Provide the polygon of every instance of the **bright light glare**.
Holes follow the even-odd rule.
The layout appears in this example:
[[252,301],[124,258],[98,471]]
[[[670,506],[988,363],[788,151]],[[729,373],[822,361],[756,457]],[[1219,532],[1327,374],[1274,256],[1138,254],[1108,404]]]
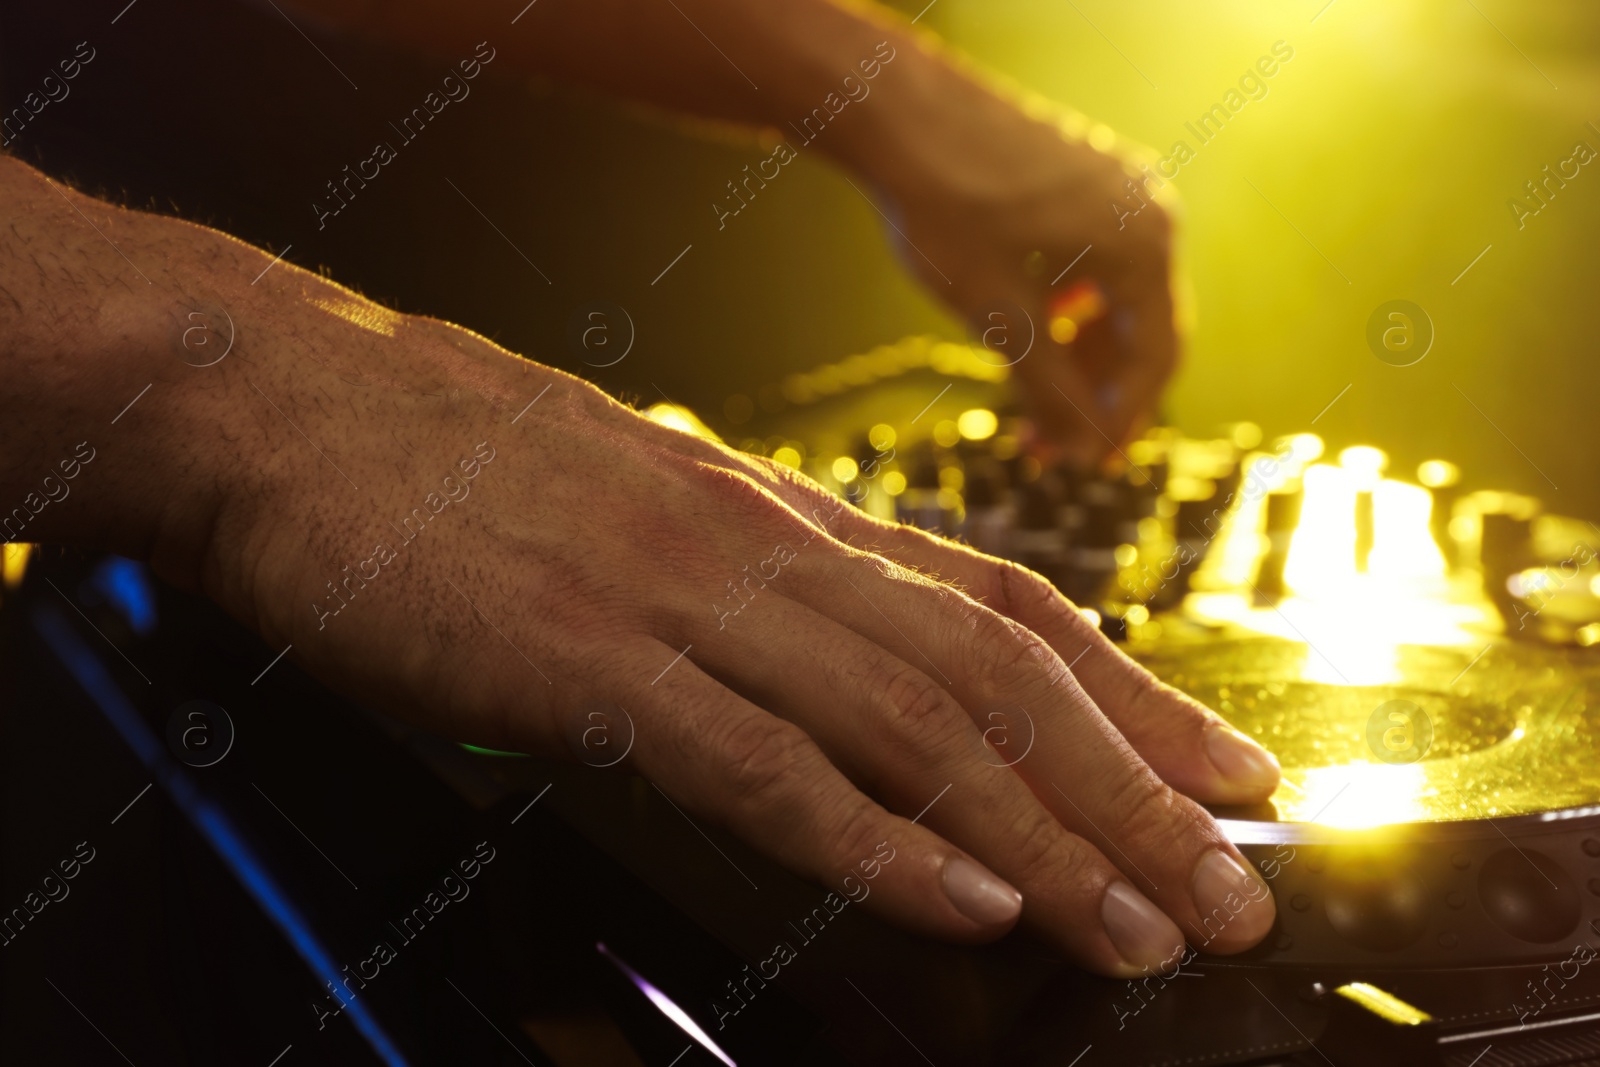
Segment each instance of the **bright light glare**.
[[1387,465],[1387,455],[1379,449],[1368,446],[1352,446],[1341,451],[1339,457],[1340,465],[1357,477],[1358,489],[1369,491],[1377,482],[1381,474]]
[[1230,436],[1234,444],[1242,450],[1248,450],[1256,448],[1262,440],[1262,431],[1257,424],[1245,421],[1234,424],[1230,430]]
[[1342,588],[1347,588],[1356,575],[1355,560],[1355,478],[1349,470],[1325,464],[1315,464],[1307,469],[1304,476],[1305,497],[1300,522],[1292,538],[1290,552],[1285,569],[1285,580],[1292,589],[1302,594],[1335,593]]
[[957,420],[957,425],[960,435],[969,440],[984,440],[992,436],[998,428],[998,419],[992,411],[985,409],[972,409],[962,413]]
[[1279,804],[1292,809],[1284,815],[1294,821],[1314,819],[1317,823],[1341,828],[1358,829],[1433,818],[1436,814],[1421,800],[1428,788],[1426,763],[1398,764],[1363,763],[1307,768],[1304,773],[1304,796],[1288,801],[1280,795]]
[[1446,572],[1445,562],[1429,528],[1433,496],[1425,489],[1393,480],[1383,480],[1374,489],[1374,544],[1369,560],[1369,573],[1376,578],[1401,579],[1441,578]]
[[1440,596],[1447,578],[1447,567],[1430,533],[1431,494],[1419,486],[1380,479],[1372,488],[1374,541],[1366,574],[1356,571],[1356,489],[1371,468],[1372,456],[1356,456],[1357,469],[1318,463],[1304,471],[1302,519],[1292,537],[1284,578],[1293,595],[1268,609],[1252,604],[1247,580],[1260,545],[1260,501],[1245,497],[1207,563],[1217,581],[1196,587],[1229,592],[1196,593],[1188,609],[1200,617],[1229,622],[1304,645],[1303,680],[1339,686],[1383,685],[1401,681],[1400,648],[1408,644],[1458,644],[1470,639],[1466,628],[1483,622],[1487,607],[1452,603]]
[[1452,486],[1458,483],[1460,476],[1460,470],[1455,464],[1440,460],[1430,460],[1422,463],[1418,469],[1418,479],[1427,488],[1440,488]]
[[729,1067],[736,1067],[735,1063],[688,1014],[665,994],[613,953],[603,944],[596,944],[597,950],[604,955],[669,1019],[699,1044]]
[[1317,435],[1313,433],[1302,433],[1292,436],[1289,440],[1292,453],[1300,462],[1308,464],[1318,459],[1324,454],[1325,446],[1323,440]]
[[676,404],[657,403],[650,406],[645,412],[646,417],[659,424],[712,441],[720,441],[720,437],[689,411]]

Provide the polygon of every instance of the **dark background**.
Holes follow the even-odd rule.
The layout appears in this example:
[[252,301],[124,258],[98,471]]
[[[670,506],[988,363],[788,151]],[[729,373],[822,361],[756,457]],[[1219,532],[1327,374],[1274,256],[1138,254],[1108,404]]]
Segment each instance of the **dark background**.
[[[1296,54],[1181,174],[1190,355],[1166,400],[1167,419],[1193,435],[1248,418],[1272,434],[1303,431],[1345,386],[1352,387],[1313,427],[1335,448],[1369,442],[1391,451],[1399,475],[1433,454],[1461,463],[1469,485],[1528,491],[1568,515],[1600,512],[1595,454],[1595,235],[1600,232],[1600,175],[1591,164],[1520,230],[1506,203],[1583,138],[1600,150],[1600,6],[1456,0],[1233,0],[1212,4],[937,0],[919,21],[1018,82],[1163,152],[1277,40]],[[960,338],[960,327],[909,280],[885,245],[878,214],[811,149],[719,233],[711,206],[742,167],[770,154],[759,145],[519,79],[500,60],[319,233],[311,203],[343,166],[360,161],[476,42],[439,39],[436,58],[401,55],[306,28],[339,71],[270,6],[141,0],[111,26],[124,0],[11,7],[0,18],[0,92],[11,106],[85,38],[98,50],[64,102],[48,105],[10,149],[49,171],[133,203],[206,221],[331,276],[399,309],[453,318],[529,356],[583,373],[607,388],[655,402],[660,388],[721,428],[724,397],[916,333]],[[1416,367],[1394,368],[1374,359],[1363,338],[1371,311],[1393,298],[1419,302],[1438,331],[1433,351]],[[626,308],[639,337],[627,360],[607,370],[584,366],[567,333],[576,312],[597,299]],[[520,21],[507,33],[539,33],[541,0]],[[694,246],[656,286],[649,283],[689,244]],[[445,181],[471,197],[505,239]]]
[[[213,225],[316,270],[395,308],[460,321],[511,349],[653,402],[659,387],[680,402],[720,415],[723,397],[903,336],[932,331],[960,335],[891,260],[875,211],[821,161],[802,158],[720,233],[712,207],[741,168],[771,154],[749,139],[706,140],[656,116],[517,79],[500,56],[410,144],[391,130],[478,42],[440,40],[439,58],[411,56],[325,35],[296,15],[338,71],[272,8],[180,0],[141,0],[112,27],[120,2],[33,7],[0,15],[0,62],[4,100],[13,106],[84,39],[98,52],[71,84],[71,96],[38,114],[9,149],[53,175],[123,202]],[[639,339],[628,358],[612,370],[585,366],[567,335],[575,314],[597,299],[626,308]],[[370,155],[377,140],[392,143],[399,156],[320,232],[312,201],[330,202],[324,183]],[[537,32],[537,6],[512,31]],[[656,286],[650,283],[690,244],[694,246]]]

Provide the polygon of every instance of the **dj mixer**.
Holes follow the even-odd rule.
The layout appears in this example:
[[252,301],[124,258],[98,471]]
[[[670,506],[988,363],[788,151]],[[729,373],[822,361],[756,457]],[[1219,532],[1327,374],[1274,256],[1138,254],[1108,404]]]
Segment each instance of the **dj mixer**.
[[[1277,796],[1257,810],[1215,810],[1226,832],[1271,883],[1280,911],[1273,933],[1250,953],[1202,965],[1211,983],[1158,976],[1113,1010],[1123,1025],[1162,987],[1166,1009],[1190,1001],[1200,1012],[1143,1059],[1127,1041],[1105,1061],[1086,1051],[1084,1062],[1256,1062],[1269,1047],[1262,1034],[1293,1035],[1307,1061],[1516,1064],[1600,1062],[1600,984],[1581,972],[1600,942],[1600,743],[1594,713],[1600,685],[1600,529],[1589,521],[1543,512],[1539,500],[1475,485],[1444,455],[1397,472],[1380,449],[1354,442],[1336,452],[1310,432],[1266,440],[1252,423],[1231,424],[1207,440],[1159,427],[1114,453],[1115,474],[1051,463],[992,382],[993,352],[915,340],[875,356],[878,368],[937,368],[918,398],[934,399],[908,420],[849,431],[862,406],[851,388],[826,388],[853,374],[848,363],[787,381],[773,424],[811,429],[811,437],[744,437],[744,447],[795,462],[859,507],[1020,562],[1046,577],[1159,677],[1200,699],[1278,755],[1285,775]],[[1219,987],[1272,1012],[1261,1027],[1226,1025],[1227,1040],[1209,1040]],[[1279,1005],[1263,989],[1299,982],[1293,1005]],[[1289,1019],[1314,1005],[1323,1039]],[[1519,968],[1538,968],[1516,997],[1502,995]],[[1036,1062],[1067,1062],[1068,1039]]]
[[[18,706],[50,706],[76,733],[134,753],[106,772],[111,811],[153,781],[95,840],[106,856],[164,856],[149,878],[152,921],[168,932],[158,982],[212,1012],[176,1014],[174,1047],[228,1047],[248,1030],[258,1062],[357,1063],[1133,1065],[1298,1064],[1489,1067],[1600,1063],[1600,838],[1600,737],[1591,712],[1600,692],[1600,529],[1483,485],[1442,456],[1402,471],[1373,446],[1229,424],[1207,438],[1159,427],[1116,450],[1112,470],[1087,472],[1056,463],[1005,398],[1005,371],[981,348],[916,338],[731,397],[703,418],[667,401],[649,415],[802,469],[863,511],[965,541],[1038,570],[1156,675],[1195,696],[1278,755],[1285,779],[1270,803],[1214,812],[1277,898],[1278,924],[1258,947],[1238,957],[1195,956],[1171,972],[1121,982],[1089,976],[1020,933],[982,949],[922,941],[848,908],[806,942],[779,978],[752,986],[751,970],[817,906],[821,893],[728,835],[686,817],[659,790],[623,774],[464,747],[350,705],[285,664],[258,672],[277,653],[203,603],[154,585],[133,563],[8,552],[2,675]],[[46,1016],[66,1010],[29,969],[90,1000],[97,970],[66,963],[32,924],[8,944],[7,1000]],[[9,725],[7,773],[18,791],[60,774],[53,748],[28,718]],[[476,857],[473,900],[441,904],[446,937],[399,927],[442,876]],[[229,748],[211,764],[183,755],[195,708],[229,717]],[[119,916],[135,905],[95,897],[91,866],[71,907]],[[13,818],[7,834],[49,852],[56,839]],[[336,1017],[332,995],[356,973],[370,984]],[[223,1003],[273,1006],[273,1023],[218,1013]],[[735,1015],[716,1010],[736,987],[746,992]],[[392,946],[397,961],[374,964],[374,940]],[[112,761],[76,742],[72,760]]]

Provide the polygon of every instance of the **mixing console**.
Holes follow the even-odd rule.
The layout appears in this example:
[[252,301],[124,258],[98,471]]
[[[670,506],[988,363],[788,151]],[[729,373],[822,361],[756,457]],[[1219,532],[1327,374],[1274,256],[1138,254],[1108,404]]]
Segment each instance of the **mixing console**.
[[[801,469],[866,512],[969,543],[982,551],[1018,561],[1050,579],[1069,599],[1100,614],[1105,631],[1117,638],[1156,638],[1180,606],[1185,616],[1269,610],[1291,598],[1327,611],[1359,594],[1371,608],[1412,611],[1418,641],[1440,641],[1428,622],[1449,614],[1458,639],[1495,631],[1582,646],[1600,643],[1600,564],[1595,563],[1600,532],[1592,523],[1545,513],[1535,498],[1473,486],[1446,458],[1429,459],[1412,471],[1390,470],[1386,454],[1358,443],[1336,452],[1311,432],[1267,440],[1252,422],[1228,424],[1214,438],[1199,438],[1158,426],[1113,454],[1110,474],[1053,462],[998,386],[1008,372],[983,348],[915,338],[768,387],[727,400],[726,440]],[[673,404],[650,409],[658,418],[700,425]],[[882,419],[915,403],[926,405],[910,419]]]

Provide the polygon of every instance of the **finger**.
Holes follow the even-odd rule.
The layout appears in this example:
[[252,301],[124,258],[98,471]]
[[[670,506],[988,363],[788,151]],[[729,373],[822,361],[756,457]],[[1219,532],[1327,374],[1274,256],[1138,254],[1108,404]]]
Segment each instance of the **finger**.
[[1277,761],[1269,752],[1188,695],[1159,681],[1106,637],[1044,578],[1012,562],[998,559],[914,528],[880,521],[854,508],[828,510],[829,494],[810,480],[774,474],[773,488],[803,514],[819,514],[830,520],[827,529],[833,536],[964,589],[970,596],[1042,637],[1066,664],[1103,713],[1161,778],[1184,793],[1205,803],[1253,803],[1270,797],[1282,776]]
[[[838,765],[881,797],[889,808],[911,815],[970,853],[1021,891],[1027,923],[1081,963],[1101,973],[1126,976],[1169,966],[1183,948],[1183,934],[1112,862],[1081,837],[1070,834],[988,744],[965,710],[934,678],[835,621],[770,589],[756,590],[747,607],[705,643],[715,671],[736,687],[759,695],[762,704],[801,726]],[[775,646],[787,651],[774,659]]]
[[[955,590],[909,573],[880,557],[854,552],[852,562],[799,560],[787,594],[817,610],[832,610],[857,633],[910,661],[914,657],[932,662],[968,714],[1019,707],[1037,731],[1033,753],[1013,767],[1060,822],[1100,845],[1107,856],[1185,930],[1203,940],[1209,951],[1236,952],[1261,940],[1276,917],[1270,895],[1204,809],[1166,784],[1135,752],[1069,672],[1060,657],[1036,635]],[[867,608],[843,616],[841,582],[856,587]]]
[[1053,446],[1057,457],[1083,469],[1097,468],[1117,444],[1102,424],[1117,425],[1116,413],[1103,410],[1095,385],[1076,360],[1071,346],[1059,344],[1046,338],[1041,340],[1031,359],[1023,359],[1013,367],[1024,385],[1023,399],[1046,442]]
[[1124,422],[1120,423],[1119,446],[1128,443],[1141,420],[1152,413],[1179,360],[1179,342],[1175,322],[1172,293],[1168,280],[1169,265],[1164,260],[1150,265],[1147,273],[1114,287],[1110,297],[1111,310],[1104,323],[1103,337],[1113,350],[1110,379],[1123,406]]
[[[1202,802],[1232,804],[1258,802],[1270,796],[1280,782],[1281,768],[1271,753],[1188,695],[1164,683],[1131,658],[1041,576],[1013,562],[997,559],[910,528],[899,528],[874,549],[901,563],[957,584],[976,600],[1041,636],[1063,660],[1096,703],[1139,754],[1166,782]],[[857,525],[852,514],[839,520],[841,530]]]
[[1051,323],[1043,360],[1018,363],[1018,371],[1028,386],[1026,398],[1047,420],[1044,428],[1062,440],[1067,459],[1084,466],[1094,466],[1109,454],[1127,462],[1120,452],[1153,413],[1161,392],[1176,366],[1178,351],[1170,282],[1170,222],[1164,212],[1145,211],[1120,236],[1119,246],[1096,252],[1074,277],[1097,279],[1109,311],[1087,321],[1068,323],[1073,335],[1056,342],[1053,304],[1068,294],[1053,290],[1036,300],[1041,321]]
[[636,742],[630,756],[633,765],[684,810],[721,824],[761,852],[829,888],[834,898],[828,909],[843,908],[838,899],[854,900],[878,916],[920,932],[960,942],[989,941],[1011,929],[1022,909],[1016,890],[932,831],[884,810],[849,783],[799,727],[765,712],[711,678],[686,656],[652,684],[646,680],[674,655],[665,645],[655,645],[637,656],[637,682],[621,688],[617,700],[636,717]]

